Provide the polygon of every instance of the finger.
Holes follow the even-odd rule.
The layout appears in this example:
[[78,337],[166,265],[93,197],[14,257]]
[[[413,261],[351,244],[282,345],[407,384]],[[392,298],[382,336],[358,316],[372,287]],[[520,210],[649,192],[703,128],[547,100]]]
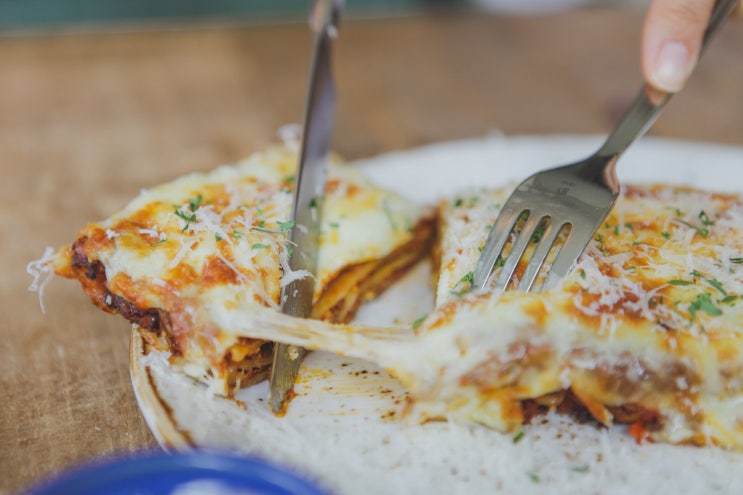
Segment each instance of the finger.
[[642,44],[642,62],[643,74],[647,82],[656,89],[667,92],[676,92],[682,88],[696,64],[699,54],[704,32],[709,20],[714,0],[652,0],[645,21]]

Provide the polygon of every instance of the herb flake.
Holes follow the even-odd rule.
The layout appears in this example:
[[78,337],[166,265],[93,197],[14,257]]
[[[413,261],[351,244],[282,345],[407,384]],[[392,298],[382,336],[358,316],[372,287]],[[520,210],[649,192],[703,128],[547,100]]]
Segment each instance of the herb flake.
[[708,237],[709,235],[709,230],[706,228],[694,225],[679,218],[676,218],[676,221],[686,226],[695,230],[704,237]]
[[426,315],[422,316],[413,321],[412,326],[413,329],[418,329],[426,319]]
[[692,321],[696,318],[697,315],[701,310],[711,316],[719,316],[723,314],[722,310],[712,302],[710,294],[706,293],[697,296],[697,298],[690,304],[689,309]]
[[[473,271],[469,271],[457,282],[451,292],[454,295],[460,297],[466,294],[472,290],[472,283],[474,274]],[[456,290],[455,288],[466,285],[460,289]]]

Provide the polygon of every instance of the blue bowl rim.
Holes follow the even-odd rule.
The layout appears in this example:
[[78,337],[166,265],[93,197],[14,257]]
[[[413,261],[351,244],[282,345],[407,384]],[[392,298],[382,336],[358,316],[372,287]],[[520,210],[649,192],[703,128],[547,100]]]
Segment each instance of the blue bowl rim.
[[119,482],[140,480],[145,481],[156,475],[161,481],[171,479],[175,483],[197,479],[196,474],[207,475],[210,479],[229,482],[238,487],[246,489],[252,488],[275,489],[277,494],[316,495],[330,495],[327,491],[322,490],[314,481],[276,463],[252,456],[245,456],[233,453],[203,450],[176,453],[154,452],[114,456],[97,460],[73,468],[36,485],[26,492],[26,495],[88,494],[93,495],[102,494]]

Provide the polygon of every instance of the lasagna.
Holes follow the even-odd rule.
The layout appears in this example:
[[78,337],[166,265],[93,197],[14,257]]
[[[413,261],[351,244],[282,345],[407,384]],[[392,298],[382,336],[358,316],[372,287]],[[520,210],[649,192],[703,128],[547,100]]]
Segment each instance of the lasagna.
[[293,344],[325,349],[378,362],[409,389],[408,416],[420,421],[445,420],[480,423],[504,432],[515,432],[540,413],[552,410],[583,415],[604,425],[625,424],[637,440],[743,449],[743,201],[739,196],[665,185],[626,185],[614,209],[569,274],[558,286],[540,293],[470,290],[472,271],[489,230],[509,190],[477,191],[447,201],[440,209],[440,240],[437,251],[438,282],[436,308],[412,329],[377,328],[294,321],[282,315],[272,315],[246,332],[253,337],[267,336]]
[[[299,277],[314,275],[290,269],[287,234],[293,227],[290,217],[294,177],[298,161],[296,151],[287,146],[277,146],[230,166],[222,166],[208,173],[192,174],[143,192],[122,210],[107,219],[82,228],[74,242],[46,255],[43,264],[59,275],[77,280],[95,305],[106,312],[117,313],[131,322],[150,346],[169,352],[171,365],[203,383],[217,394],[232,396],[235,390],[263,379],[270,369],[273,345],[270,338],[250,338],[250,332],[234,332],[236,328],[249,328],[255,316],[263,312],[279,312],[281,287]],[[431,211],[372,185],[358,169],[336,161],[330,165],[323,211],[312,317],[336,323],[349,321],[360,304],[378,294],[428,252],[435,229]]]
[[[324,205],[313,319],[297,319],[279,312],[281,286],[308,273],[293,272],[288,265],[287,231],[297,153],[281,146],[205,174],[193,174],[143,192],[118,214],[82,229],[74,242],[45,257],[37,268],[51,267],[59,275],[79,280],[96,306],[129,319],[150,346],[170,352],[170,364],[225,396],[266,376],[274,341],[376,361],[409,389],[408,417],[419,421],[448,420],[483,424],[503,432],[515,432],[540,413],[552,410],[582,415],[605,425],[626,424],[634,438],[678,444],[713,445],[743,450],[743,197],[663,184],[625,186],[614,209],[563,282],[544,293],[471,289],[472,272],[490,228],[510,190],[475,190],[441,203],[437,214],[369,183],[358,169],[337,162],[331,166]],[[382,328],[348,324],[358,306],[381,291],[428,252],[433,242],[436,300],[432,312],[412,325]]]
[[[743,303],[743,201],[739,196],[665,185],[625,186],[615,209],[599,229],[567,279],[556,289],[541,293],[469,293],[469,279],[495,213],[508,196],[504,190],[462,195],[442,207],[442,239],[436,312],[421,332],[449,331],[456,334],[460,347],[478,356],[458,377],[460,390],[450,390],[451,398],[469,396],[464,416],[511,432],[540,411],[552,409],[588,414],[602,424],[625,423],[636,438],[701,445],[712,444],[743,448],[743,360]],[[449,411],[426,400],[416,407],[425,415],[447,415]],[[494,334],[485,338],[476,329]],[[473,350],[487,341],[486,349]],[[479,333],[482,342],[471,337]]]

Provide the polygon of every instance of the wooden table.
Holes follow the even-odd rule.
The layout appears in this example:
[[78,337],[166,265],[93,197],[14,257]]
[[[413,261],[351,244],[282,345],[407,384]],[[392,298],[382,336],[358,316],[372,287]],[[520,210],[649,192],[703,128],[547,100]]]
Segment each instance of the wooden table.
[[[90,221],[108,216],[143,188],[188,172],[232,161],[271,142],[279,126],[300,120],[310,40],[304,25],[222,27],[204,26],[120,33],[51,35],[0,39],[0,225],[3,242],[1,291],[0,386],[0,493],[12,493],[60,469],[114,453],[157,448],[134,402],[128,374],[128,323],[94,309],[75,283],[55,278],[47,288],[43,315],[35,294],[29,293],[25,263],[41,256],[45,246],[70,242],[78,229]],[[606,132],[639,87],[639,38],[643,12],[601,8],[540,17],[512,18],[465,14],[350,21],[343,24],[337,63],[340,95],[336,149],[351,159],[438,141],[483,135],[496,129],[511,134]],[[714,43],[687,89],[673,101],[652,131],[656,135],[743,145],[743,22],[730,24]]]

